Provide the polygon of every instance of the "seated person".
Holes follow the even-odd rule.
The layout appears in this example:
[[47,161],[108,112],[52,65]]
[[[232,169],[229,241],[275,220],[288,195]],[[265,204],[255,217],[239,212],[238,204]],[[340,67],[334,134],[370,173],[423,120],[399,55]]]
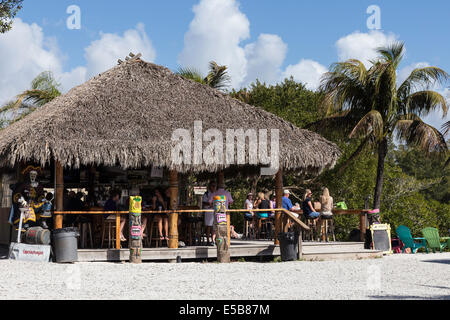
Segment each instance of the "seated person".
[[[253,194],[251,193],[250,192],[247,196],[247,198],[244,204],[244,209],[249,210],[253,210],[255,202],[253,200]],[[253,212],[246,212],[244,215],[245,220],[251,221],[252,219],[253,221]]]
[[316,219],[320,217],[320,213],[315,211],[314,206],[313,208],[312,199],[311,201],[312,194],[311,190],[307,189],[305,193],[304,200],[302,204],[303,215],[308,219]]
[[[271,205],[269,200],[268,200],[263,192],[259,192],[261,193],[258,193],[258,205],[257,207],[258,209],[271,209]],[[269,217],[269,210],[268,211],[268,212],[257,212],[256,216],[260,219],[263,218],[267,218]]]

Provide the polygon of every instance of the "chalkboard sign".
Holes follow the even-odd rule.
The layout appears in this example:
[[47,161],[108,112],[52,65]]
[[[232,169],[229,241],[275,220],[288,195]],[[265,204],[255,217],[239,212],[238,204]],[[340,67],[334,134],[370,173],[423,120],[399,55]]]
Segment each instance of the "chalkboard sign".
[[391,239],[391,232],[390,225],[386,224],[375,224],[370,227],[370,228],[372,236],[372,246],[374,250],[382,251],[383,253],[388,254],[392,254]]

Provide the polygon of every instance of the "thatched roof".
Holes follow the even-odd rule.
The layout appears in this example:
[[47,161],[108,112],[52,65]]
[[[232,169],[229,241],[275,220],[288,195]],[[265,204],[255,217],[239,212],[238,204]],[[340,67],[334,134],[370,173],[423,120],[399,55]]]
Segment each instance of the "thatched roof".
[[77,168],[81,165],[93,164],[110,166],[119,165],[125,168],[135,168],[154,165],[186,172],[216,171],[230,166],[213,164],[174,166],[171,159],[171,152],[173,145],[171,139],[173,131],[180,128],[193,130],[194,121],[203,121],[203,129],[216,128],[222,131],[224,136],[227,129],[280,129],[280,163],[285,170],[318,171],[334,166],[340,154],[337,146],[315,133],[300,129],[276,116],[261,109],[241,102],[223,93],[172,73],[169,69],[137,59],[119,65],[88,81],[40,108],[25,118],[0,131],[0,160],[2,165],[13,166],[20,161],[31,161],[46,165],[53,159],[60,161],[64,166]]

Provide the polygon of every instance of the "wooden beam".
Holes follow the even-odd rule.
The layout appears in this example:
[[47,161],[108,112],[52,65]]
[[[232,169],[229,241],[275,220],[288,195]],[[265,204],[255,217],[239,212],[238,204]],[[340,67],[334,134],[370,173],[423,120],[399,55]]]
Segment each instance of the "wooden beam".
[[[283,173],[281,168],[276,175],[275,180],[275,184],[276,204],[277,208],[281,209],[282,208],[283,186]],[[275,233],[274,237],[275,241],[275,245],[279,245],[279,242],[278,235],[281,231],[282,227],[281,225],[282,213],[277,211],[275,214]]]
[[[169,240],[168,247],[172,249],[178,249],[178,213],[169,213]],[[169,175],[170,193],[170,210],[177,210],[178,206],[178,172],[174,170],[171,170]]]
[[[63,195],[64,191],[64,183],[63,168],[59,161],[55,161],[55,211],[63,211],[64,209]],[[58,214],[54,216],[54,229],[62,229],[63,227],[63,216],[64,215]]]

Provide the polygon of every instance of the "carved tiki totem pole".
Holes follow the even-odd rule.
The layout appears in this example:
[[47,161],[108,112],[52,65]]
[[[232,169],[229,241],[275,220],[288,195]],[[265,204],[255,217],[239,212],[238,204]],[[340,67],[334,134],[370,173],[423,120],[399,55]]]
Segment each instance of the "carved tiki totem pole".
[[214,198],[214,226],[216,234],[217,258],[219,263],[229,263],[230,261],[229,243],[228,234],[227,222],[226,205],[226,196],[218,196]]
[[142,259],[141,255],[142,249],[142,225],[141,221],[142,205],[142,197],[138,196],[130,196],[129,209],[130,235],[129,237],[130,259],[130,263],[135,263],[137,264],[142,263]]

